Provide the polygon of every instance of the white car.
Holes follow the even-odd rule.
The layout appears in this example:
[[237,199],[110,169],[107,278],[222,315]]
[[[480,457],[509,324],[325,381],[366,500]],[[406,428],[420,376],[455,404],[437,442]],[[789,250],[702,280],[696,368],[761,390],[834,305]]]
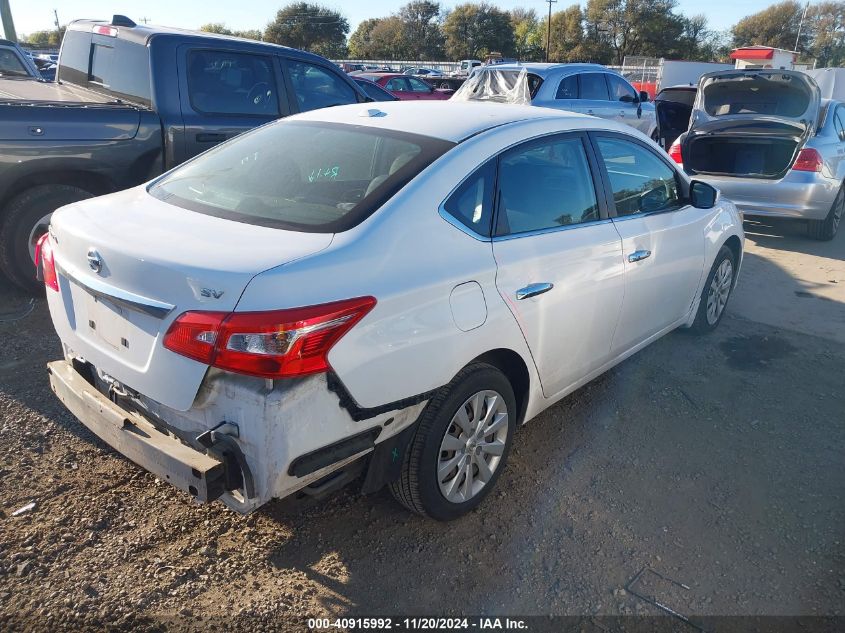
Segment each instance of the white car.
[[469,103],[384,102],[375,107],[343,106],[296,115],[241,135],[141,187],[69,205],[57,211],[37,254],[52,317],[66,358],[49,364],[50,382],[59,399],[93,432],[130,459],[202,501],[218,499],[241,513],[295,492],[320,494],[362,475],[365,492],[389,484],[398,500],[416,512],[441,520],[456,518],[480,504],[504,469],[516,427],[656,339],[680,326],[707,332],[718,325],[740,269],[744,236],[736,208],[709,185],[689,181],[660,148],[631,127],[596,118],[535,107]]

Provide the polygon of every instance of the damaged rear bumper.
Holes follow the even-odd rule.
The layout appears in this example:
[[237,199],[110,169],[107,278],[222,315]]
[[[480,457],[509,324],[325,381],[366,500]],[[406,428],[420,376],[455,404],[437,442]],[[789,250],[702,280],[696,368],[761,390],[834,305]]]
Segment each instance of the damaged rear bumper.
[[161,479],[192,495],[200,501],[209,502],[219,498],[226,490],[226,467],[223,461],[195,449],[183,443],[173,435],[159,429],[138,413],[127,411],[111,401],[91,385],[69,362],[63,360],[49,363],[48,370],[52,389],[74,416],[96,435],[114,449]]

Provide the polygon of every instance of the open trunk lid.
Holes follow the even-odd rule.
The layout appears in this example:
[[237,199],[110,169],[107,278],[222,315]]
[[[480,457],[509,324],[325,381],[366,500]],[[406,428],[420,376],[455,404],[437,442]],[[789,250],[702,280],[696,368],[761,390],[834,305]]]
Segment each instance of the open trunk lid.
[[323,250],[333,241],[331,233],[300,233],[228,220],[179,208],[150,196],[143,186],[66,207],[54,213],[51,225],[60,292],[46,291],[53,321],[65,346],[123,385],[169,407],[186,411],[192,404],[207,367],[162,347],[163,337],[175,317],[188,310],[232,312],[247,284],[258,273]]
[[705,125],[711,133],[718,131],[718,124],[734,121],[765,121],[790,124],[800,129],[804,139],[813,133],[817,124],[820,106],[820,90],[815,81],[805,73],[787,70],[764,69],[760,70],[730,70],[706,74],[701,78],[690,124],[691,132]]

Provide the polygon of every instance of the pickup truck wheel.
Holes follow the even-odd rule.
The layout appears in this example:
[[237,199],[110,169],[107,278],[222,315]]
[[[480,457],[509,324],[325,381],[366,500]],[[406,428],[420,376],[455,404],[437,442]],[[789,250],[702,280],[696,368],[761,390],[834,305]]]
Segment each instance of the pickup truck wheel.
[[818,240],[825,241],[832,240],[835,236],[841,223],[845,209],[845,187],[839,189],[839,191],[835,199],[827,216],[824,220],[810,220],[808,226],[808,233],[810,237]]
[[725,309],[734,285],[736,270],[733,252],[726,246],[722,246],[709,273],[703,289],[695,321],[691,327],[691,331],[698,334],[705,334],[715,329],[724,315]]
[[34,255],[35,243],[47,230],[52,212],[56,209],[67,204],[92,197],[91,193],[80,188],[68,185],[39,185],[26,190],[11,200],[6,206],[0,227],[0,267],[12,282],[24,290],[33,293],[39,292],[43,286],[35,279]]
[[491,491],[504,468],[516,425],[516,404],[511,384],[499,370],[487,364],[479,363],[465,368],[429,402],[421,417],[417,432],[406,453],[399,480],[390,485],[395,498],[410,511],[441,521],[456,519],[477,507]]

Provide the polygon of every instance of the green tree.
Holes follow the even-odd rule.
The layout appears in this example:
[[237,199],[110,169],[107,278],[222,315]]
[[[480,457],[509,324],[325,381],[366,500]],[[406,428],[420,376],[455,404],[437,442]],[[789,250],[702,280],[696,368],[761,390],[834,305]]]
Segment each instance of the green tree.
[[679,45],[685,26],[683,16],[676,12],[677,0],[588,0],[585,15],[585,29],[588,37],[584,49],[589,51],[594,61],[622,64],[627,55],[668,56],[679,56]]
[[266,27],[263,40],[314,52],[329,57],[339,57],[346,55],[346,37],[349,31],[348,20],[338,12],[320,5],[303,2],[298,2],[286,6],[278,11],[274,20]]
[[437,59],[443,55],[444,40],[440,25],[440,3],[428,0],[414,0],[401,8],[397,14],[403,25],[403,36],[407,59]]
[[234,33],[224,26],[226,25],[222,23],[208,23],[200,26],[200,31],[218,34],[228,35],[232,35]]
[[249,39],[258,40],[262,40],[262,34],[260,30],[256,29],[237,31],[233,31],[227,28],[224,23],[209,23],[201,26],[200,31],[238,37]]
[[64,25],[58,29],[37,31],[20,38],[20,42],[35,48],[56,48],[60,46],[66,29]]
[[845,64],[845,2],[833,2],[829,1],[810,6],[804,27],[807,31],[809,42],[809,54],[816,58],[817,66],[822,67],[838,67]]
[[510,21],[514,36],[514,53],[518,60],[525,61],[537,61],[543,58],[545,39],[545,31],[541,30],[542,25],[535,9],[515,8],[510,11]]
[[403,21],[397,15],[381,19],[371,31],[371,49],[370,58],[399,60],[400,59],[408,59]]
[[[804,6],[795,0],[786,0],[742,19],[732,28],[733,43],[735,47],[754,45],[763,45],[792,50],[795,46]],[[799,49],[806,49],[809,36],[808,30],[802,30],[801,42],[799,42]]]
[[357,59],[371,58],[372,42],[372,31],[377,24],[381,22],[382,18],[370,18],[361,22],[349,38],[348,43],[348,49],[351,57]]
[[258,29],[249,29],[245,30],[239,31],[234,31],[233,36],[260,41],[264,38],[262,32]]
[[[589,57],[584,46],[585,39],[583,26],[584,16],[580,6],[576,4],[571,6],[564,10],[553,13],[551,19],[551,29],[549,45],[549,61],[566,62],[583,61]],[[543,42],[545,47],[545,40],[548,35],[548,17],[542,23]]]
[[490,4],[484,2],[477,4],[464,4],[456,6],[446,17],[442,26],[446,40],[446,52],[452,59],[473,58],[480,58],[492,51],[500,52],[504,55],[512,55],[514,51],[514,35],[509,14]]

